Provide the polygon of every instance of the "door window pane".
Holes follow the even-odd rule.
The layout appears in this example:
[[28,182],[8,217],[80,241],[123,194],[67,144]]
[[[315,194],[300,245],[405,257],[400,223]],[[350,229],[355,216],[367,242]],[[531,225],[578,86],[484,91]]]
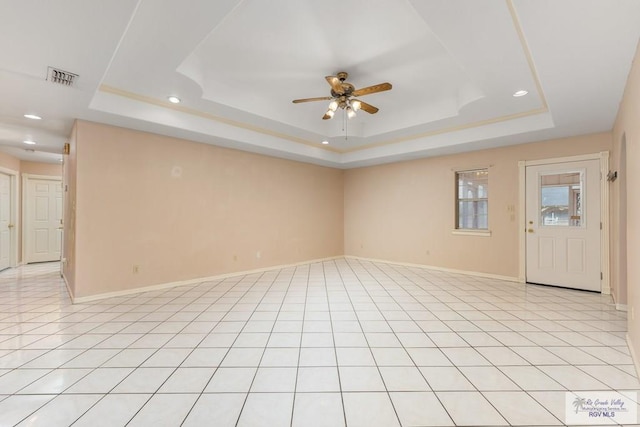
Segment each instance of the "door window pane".
[[582,210],[582,197],[583,173],[579,172],[565,172],[565,173],[542,175],[540,181],[540,225],[545,226],[575,226],[579,227],[583,225],[584,221]]

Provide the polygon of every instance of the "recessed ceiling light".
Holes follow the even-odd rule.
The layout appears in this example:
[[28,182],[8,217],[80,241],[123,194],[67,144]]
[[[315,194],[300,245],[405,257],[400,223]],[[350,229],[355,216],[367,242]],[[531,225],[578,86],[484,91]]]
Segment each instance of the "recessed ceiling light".
[[180,103],[181,101],[181,99],[175,96],[169,96],[168,98],[169,102],[176,104]]
[[23,143],[30,145],[34,145],[37,143],[34,141],[28,140],[24,140]]
[[29,119],[36,120],[41,120],[42,118],[42,117],[32,114],[24,114],[24,117]]
[[324,145],[328,145],[329,143],[329,141],[325,140],[323,140],[322,143]]
[[528,91],[526,90],[517,90],[513,95],[513,97],[520,97],[524,96],[528,94]]

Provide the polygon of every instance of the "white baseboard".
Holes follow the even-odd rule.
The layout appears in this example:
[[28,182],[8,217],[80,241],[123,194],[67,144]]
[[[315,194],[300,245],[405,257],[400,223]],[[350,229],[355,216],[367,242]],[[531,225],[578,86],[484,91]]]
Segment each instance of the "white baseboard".
[[72,301],[72,304],[74,301],[74,296],[70,286],[66,277],[64,274],[65,273],[61,271],[61,276],[66,286],[67,291]]
[[611,296],[613,300],[616,310],[621,311],[627,312],[628,310],[627,304],[618,303],[617,300],[617,296],[615,293],[611,293]]
[[627,343],[632,359],[636,371],[636,375],[639,379],[640,377],[640,359],[638,359],[638,355],[635,353],[633,343],[632,345],[631,339],[628,332],[627,331],[626,338]]
[[139,293],[166,289],[181,286],[202,283],[202,282],[218,280],[251,274],[260,273],[280,269],[344,258],[341,256],[337,256],[305,261],[297,263],[280,265],[250,270],[228,273],[214,276],[195,278],[182,281],[170,282],[134,288],[118,291],[109,292],[82,297],[74,297],[67,284],[68,290],[71,296],[73,304],[77,304],[110,298],[130,295]]
[[344,258],[354,259],[366,261],[383,263],[401,266],[410,267],[423,268],[438,271],[461,274],[472,276],[515,282],[522,283],[519,277],[506,276],[474,271],[462,270],[440,267],[421,264],[408,263],[377,259],[354,256],[349,255],[345,255]]

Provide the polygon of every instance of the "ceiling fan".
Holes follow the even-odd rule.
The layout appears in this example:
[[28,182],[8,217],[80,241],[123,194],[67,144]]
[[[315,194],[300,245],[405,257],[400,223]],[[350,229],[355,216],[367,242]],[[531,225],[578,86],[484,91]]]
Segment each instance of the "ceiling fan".
[[387,82],[359,89],[356,89],[351,83],[345,82],[349,74],[345,72],[340,72],[335,76],[327,76],[325,77],[331,88],[331,97],[322,97],[299,99],[293,100],[293,103],[299,103],[317,101],[330,100],[327,112],[322,116],[323,120],[331,119],[334,115],[336,110],[340,108],[345,110],[348,118],[355,117],[357,111],[361,109],[367,113],[374,114],[378,112],[378,108],[362,101],[358,100],[356,97],[367,95],[392,89],[392,85]]

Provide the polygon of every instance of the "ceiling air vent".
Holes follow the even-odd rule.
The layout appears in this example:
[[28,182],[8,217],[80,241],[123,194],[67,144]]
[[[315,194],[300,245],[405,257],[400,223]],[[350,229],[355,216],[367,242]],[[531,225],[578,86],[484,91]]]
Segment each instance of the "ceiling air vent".
[[66,71],[52,67],[48,67],[47,80],[53,82],[51,83],[59,84],[67,86],[73,86],[73,85],[79,76],[76,74]]

